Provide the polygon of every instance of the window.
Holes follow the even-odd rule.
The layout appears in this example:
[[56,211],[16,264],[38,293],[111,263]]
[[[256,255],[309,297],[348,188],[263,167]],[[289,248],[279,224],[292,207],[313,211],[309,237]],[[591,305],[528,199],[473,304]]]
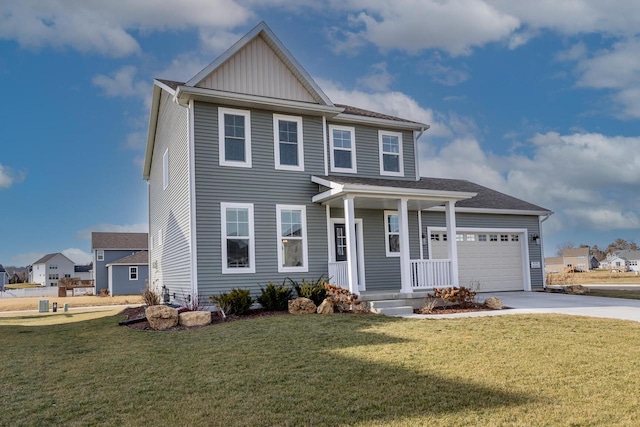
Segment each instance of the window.
[[505,242],[509,241],[508,236],[509,235],[500,235],[500,241]]
[[479,234],[481,235],[478,235],[478,241],[486,242],[487,240],[487,236],[483,234]]
[[380,175],[404,176],[403,165],[402,140],[402,134],[397,132],[379,131],[378,134],[379,138],[380,164]]
[[277,224],[278,236],[278,272],[308,272],[308,267],[307,245],[306,228],[306,206],[276,205]]
[[497,235],[491,234],[490,237],[490,241],[494,242],[498,241]]
[[586,258],[583,256],[578,256],[577,259],[579,260],[583,260]]
[[464,241],[464,235],[462,234],[456,234],[456,240],[457,242],[461,242]]
[[467,234],[466,237],[466,241],[470,242],[474,242],[476,241],[476,237],[475,234]]
[[442,241],[447,241],[447,235],[448,234],[444,233],[442,235]]
[[329,130],[330,141],[331,149],[330,153],[331,167],[331,172],[342,172],[357,173],[356,160],[355,137],[355,128],[342,126],[330,125]]
[[69,274],[65,274],[64,277],[67,278],[71,278],[71,275]]
[[[385,222],[386,256],[389,257],[400,256],[400,242],[399,221],[397,211],[384,211],[385,218]],[[434,235],[432,233],[432,240]]]
[[274,136],[274,145],[275,167],[276,169],[304,171],[304,165],[303,142],[302,117],[299,117],[273,114]]
[[255,273],[255,250],[254,233],[253,204],[227,203],[221,203],[222,261],[222,274],[245,273]]
[[219,164],[224,166],[247,167],[252,167],[251,152],[251,140],[250,117],[250,112],[245,110],[240,110],[225,108],[219,108],[218,112],[219,130]]
[[160,229],[158,231],[158,246],[162,246],[163,244],[163,231],[164,230]]
[[58,268],[57,265],[53,264],[52,263],[49,267],[49,269],[53,270]]
[[431,240],[434,241],[439,241],[440,239],[440,235],[436,233],[432,233],[431,236]]
[[514,242],[518,242],[519,240],[519,235],[515,234],[513,235],[511,235],[511,241]]
[[97,250],[97,252],[96,257],[97,261],[104,261],[104,250]]
[[129,280],[137,280],[138,278],[138,267],[136,266],[130,266],[129,269]]
[[163,158],[163,189],[167,188],[169,184],[169,157],[168,148],[164,151]]

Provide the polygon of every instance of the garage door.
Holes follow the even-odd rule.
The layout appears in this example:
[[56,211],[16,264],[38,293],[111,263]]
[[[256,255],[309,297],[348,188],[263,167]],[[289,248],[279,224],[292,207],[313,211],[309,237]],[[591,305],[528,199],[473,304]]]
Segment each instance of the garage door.
[[[524,281],[522,252],[521,246],[523,235],[514,233],[482,232],[465,231],[458,234],[456,238],[458,251],[459,275],[460,285],[477,289],[482,292],[493,291],[501,291],[524,290]],[[431,232],[431,259],[447,259],[447,235],[443,232]]]

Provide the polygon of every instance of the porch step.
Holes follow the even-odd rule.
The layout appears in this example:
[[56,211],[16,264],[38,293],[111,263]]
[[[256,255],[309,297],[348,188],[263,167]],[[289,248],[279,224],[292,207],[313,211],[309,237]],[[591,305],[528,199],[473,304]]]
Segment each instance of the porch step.
[[400,316],[409,315],[413,314],[413,307],[409,306],[398,306],[394,307],[382,307],[375,309],[371,309],[372,312],[380,314],[387,316]]
[[379,300],[369,301],[369,305],[371,310],[383,308],[399,307],[408,306],[407,301],[403,299],[390,299],[386,300]]

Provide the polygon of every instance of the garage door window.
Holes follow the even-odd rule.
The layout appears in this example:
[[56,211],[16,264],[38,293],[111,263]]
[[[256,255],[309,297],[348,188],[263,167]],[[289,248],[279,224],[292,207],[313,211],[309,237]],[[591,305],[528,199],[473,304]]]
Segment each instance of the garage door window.
[[500,241],[504,242],[508,242],[509,240],[508,235],[501,235],[500,237]]
[[498,237],[497,235],[491,234],[490,237],[490,241],[492,242],[496,242],[498,241]]
[[478,241],[486,242],[487,240],[487,236],[483,234],[479,234],[481,235],[478,235]]
[[511,241],[514,242],[518,242],[519,240],[519,236],[517,235],[511,235]]
[[456,234],[456,241],[460,242],[464,241],[464,235],[460,234]]
[[467,234],[466,237],[466,241],[471,242],[472,242],[476,241],[476,237],[475,234]]

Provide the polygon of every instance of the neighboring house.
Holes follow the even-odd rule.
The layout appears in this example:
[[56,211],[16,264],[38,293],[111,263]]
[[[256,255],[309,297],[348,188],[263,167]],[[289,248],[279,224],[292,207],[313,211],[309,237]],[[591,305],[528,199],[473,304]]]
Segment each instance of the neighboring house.
[[93,267],[92,263],[87,265],[75,265],[74,268],[74,278],[78,278],[82,280],[92,280],[93,278]]
[[544,286],[541,223],[551,211],[467,181],[421,177],[417,141],[429,125],[353,107],[334,104],[268,27],[262,22],[188,82],[155,80],[143,176],[149,182],[150,282],[157,290],[163,289],[177,301],[216,294],[238,287],[251,289],[255,295],[266,282],[329,276],[332,282],[357,293],[401,292],[404,296],[442,286],[479,286],[481,291],[528,290]]
[[0,290],[4,291],[4,286],[9,283],[9,276],[7,272],[4,267],[0,264]]
[[31,265],[30,278],[30,283],[38,283],[42,286],[57,286],[59,278],[69,278],[74,277],[74,269],[75,263],[71,260],[61,253],[51,253],[53,254],[48,254],[36,261]]
[[562,273],[565,271],[565,267],[563,257],[549,257],[545,259],[545,273]]
[[618,250],[606,255],[606,259],[601,262],[601,267],[605,269],[620,270],[628,271],[628,270],[640,272],[640,250]]
[[140,294],[145,288],[148,278],[148,251],[139,251],[117,260],[110,262],[106,264],[108,275],[108,288],[111,295],[127,295]]
[[590,270],[590,251],[589,247],[583,247],[579,248],[573,248],[563,249],[562,256],[565,267],[575,269],[579,271],[585,272]]
[[[93,271],[96,294],[99,294],[102,289],[108,290],[111,295],[138,294],[144,289],[144,281],[148,276],[148,233],[143,233],[92,232]],[[136,278],[132,279],[121,273],[126,267],[121,261],[128,259],[131,261],[130,266],[135,268],[137,272]],[[140,280],[143,276],[142,287],[138,288]],[[136,258],[128,258],[134,254]],[[134,287],[136,291],[130,292]],[[143,257],[147,258],[142,262]]]

